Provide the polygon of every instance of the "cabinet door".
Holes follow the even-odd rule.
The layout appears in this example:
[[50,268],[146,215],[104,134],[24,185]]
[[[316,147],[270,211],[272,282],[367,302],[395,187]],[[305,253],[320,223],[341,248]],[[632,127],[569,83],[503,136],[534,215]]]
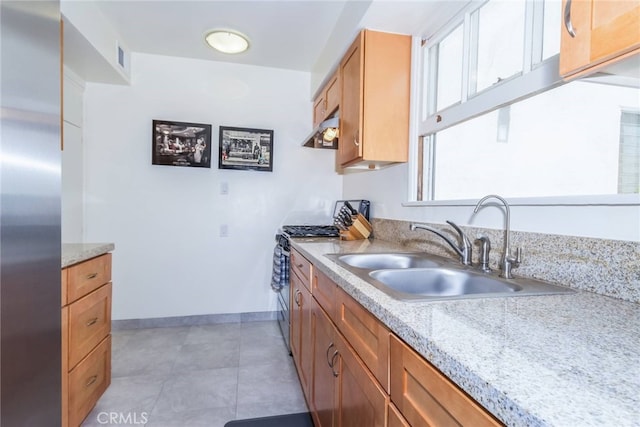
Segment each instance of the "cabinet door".
[[[640,5],[637,1],[615,0],[593,0],[587,1],[571,0],[563,0],[563,20],[561,33],[560,74],[566,76],[590,69],[600,64],[604,66],[616,60],[634,53],[640,52]],[[573,36],[569,33],[568,26],[572,26]]]
[[340,89],[339,70],[337,70],[331,78],[327,84],[324,91],[325,103],[325,119],[338,109],[340,101]]
[[480,427],[487,426],[493,427],[502,425],[477,403],[413,350],[393,335],[390,340],[390,391],[391,399],[409,423],[414,426],[449,426],[456,425]]
[[348,50],[340,65],[340,84],[342,88],[340,104],[340,131],[338,153],[338,165],[342,167],[353,166],[366,167],[372,169],[379,165],[398,162],[406,162],[408,158],[409,126],[410,109],[411,37],[404,35],[363,30]]
[[362,151],[360,140],[362,125],[362,108],[363,98],[362,94],[363,82],[363,72],[364,32],[361,32],[349,49],[343,59],[340,65],[341,92],[340,109],[340,131],[338,153],[338,165],[344,165],[357,159],[362,156]]
[[315,427],[329,427],[333,425],[334,413],[334,409],[336,404],[335,393],[335,377],[334,372],[335,360],[337,357],[337,350],[334,342],[335,330],[328,316],[317,303],[313,299],[312,320],[311,319],[314,339],[313,362],[313,371],[311,401],[311,408]]
[[337,382],[337,407],[334,420],[334,427],[368,426],[373,427],[386,427],[386,411],[389,399],[387,394],[380,386],[353,350],[337,333],[336,346],[339,356],[335,361],[334,368],[338,373]]
[[313,109],[313,128],[315,128],[324,120],[325,114],[325,110],[326,100],[323,92],[314,100]]
[[295,275],[291,275],[291,285],[292,293],[290,315],[291,313],[291,349],[295,364],[304,394],[308,397],[312,372],[312,363],[311,308],[311,294],[302,284],[300,279]]
[[388,383],[389,379],[388,361],[389,349],[389,331],[378,319],[356,302],[353,298],[340,288],[336,287],[336,296],[337,306],[335,318],[336,326],[350,344],[367,367],[374,375],[385,390],[389,389]]
[[329,316],[332,321],[335,321],[336,303],[336,299],[337,285],[323,273],[316,269],[313,270],[312,285],[312,292],[313,296],[319,304]]

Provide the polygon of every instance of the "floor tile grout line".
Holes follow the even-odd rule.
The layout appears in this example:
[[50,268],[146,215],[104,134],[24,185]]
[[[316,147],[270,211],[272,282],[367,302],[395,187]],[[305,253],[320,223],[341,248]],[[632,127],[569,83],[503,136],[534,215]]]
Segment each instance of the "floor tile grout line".
[[[174,375],[174,369],[178,359],[180,353],[187,339],[187,338],[193,327],[194,326],[190,326],[182,341],[182,343],[178,346],[178,350],[172,364],[171,368],[163,381],[158,393],[156,397],[149,413],[149,417],[153,416],[153,412],[157,405],[161,395],[164,390],[166,384]],[[148,424],[149,420],[148,420],[144,427]]]

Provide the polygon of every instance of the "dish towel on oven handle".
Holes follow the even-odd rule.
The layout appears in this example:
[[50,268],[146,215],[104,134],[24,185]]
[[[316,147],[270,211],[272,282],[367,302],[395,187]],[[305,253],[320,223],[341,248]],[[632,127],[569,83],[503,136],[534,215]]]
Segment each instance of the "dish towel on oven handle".
[[289,260],[287,256],[283,253],[282,248],[278,243],[274,248],[273,261],[273,268],[272,275],[271,286],[274,291],[280,291],[289,280]]

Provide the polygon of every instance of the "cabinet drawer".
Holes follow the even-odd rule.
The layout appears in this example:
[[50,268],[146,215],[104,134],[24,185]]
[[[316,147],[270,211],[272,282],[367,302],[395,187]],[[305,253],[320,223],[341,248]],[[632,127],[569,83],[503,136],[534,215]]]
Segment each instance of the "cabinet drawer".
[[349,295],[340,288],[336,286],[336,309],[334,321],[341,332],[367,367],[373,374],[385,390],[389,391],[389,370],[388,366],[389,354],[389,330],[375,317],[358,303]]
[[335,308],[336,304],[335,299],[335,293],[338,286],[324,274],[315,268],[313,274],[312,286],[311,293],[316,300],[334,322],[335,322]]
[[471,425],[479,427],[486,426],[501,426],[502,424],[434,367],[413,350],[393,335],[390,340],[390,391],[391,399],[409,423],[414,426],[432,426]]
[[311,271],[311,263],[298,252],[291,248],[290,257],[290,263],[292,272],[298,275],[298,276],[309,291],[311,291],[309,283],[310,283]]
[[74,427],[79,426],[95,405],[97,401],[110,384],[111,376],[111,336],[109,335],[84,359],[68,374],[69,400],[68,412],[69,426]]
[[101,341],[110,333],[111,325],[111,283],[108,283],[90,294],[73,303],[69,307],[68,328],[69,350],[69,367],[72,368]]
[[107,282],[111,281],[111,254],[109,253],[72,266],[67,269],[67,290],[62,293],[67,295],[67,304],[72,302],[88,294]]

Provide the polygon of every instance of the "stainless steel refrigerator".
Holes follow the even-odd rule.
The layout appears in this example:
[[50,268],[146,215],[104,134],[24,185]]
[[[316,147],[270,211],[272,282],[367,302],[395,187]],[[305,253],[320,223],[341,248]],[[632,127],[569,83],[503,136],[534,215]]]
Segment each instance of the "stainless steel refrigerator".
[[60,425],[61,372],[60,297],[61,238],[60,233],[60,128],[61,103],[60,10],[59,1],[10,1],[0,0],[0,336],[0,423],[1,427]]

